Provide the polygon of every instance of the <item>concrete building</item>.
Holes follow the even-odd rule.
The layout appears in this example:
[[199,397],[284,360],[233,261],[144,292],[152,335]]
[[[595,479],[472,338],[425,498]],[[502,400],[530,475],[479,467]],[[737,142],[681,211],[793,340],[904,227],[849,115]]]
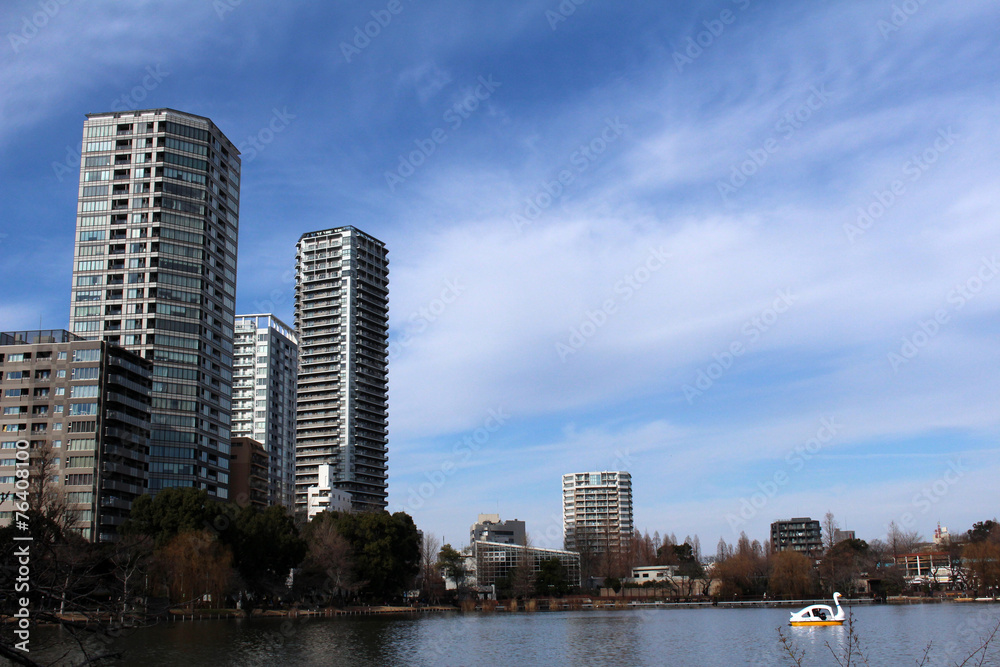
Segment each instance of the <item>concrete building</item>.
[[807,518],[793,518],[789,520],[779,520],[771,524],[771,539],[772,547],[777,551],[784,551],[791,550],[818,555],[822,550],[822,533],[819,521]]
[[307,519],[311,520],[322,511],[341,512],[348,512],[352,510],[352,498],[349,492],[337,489],[332,486],[333,468],[330,464],[321,464],[318,469],[319,480],[317,485],[309,487],[307,494]]
[[127,517],[134,499],[147,490],[152,363],[119,347],[104,342],[81,339],[64,330],[7,332],[0,334],[0,484],[0,525],[9,525],[13,514],[13,492],[17,490],[17,469],[30,470],[31,494],[53,507],[65,504],[65,525],[90,541],[117,541],[117,528]]
[[624,542],[633,535],[633,512],[631,478],[630,473],[622,471],[603,471],[566,474],[562,478],[563,500],[564,547],[568,550],[592,554],[615,553],[620,551]]
[[242,506],[250,505],[263,509],[269,505],[270,457],[263,444],[251,438],[241,437],[233,437],[231,441],[230,468],[230,495],[232,501]]
[[291,511],[294,505],[295,463],[295,413],[298,352],[297,339],[292,329],[271,314],[236,315],[235,326],[235,348],[233,382],[233,436],[251,438],[262,443],[269,456],[270,468],[268,475],[268,505],[282,505]]
[[387,369],[388,345],[388,259],[384,243],[352,227],[340,227],[302,235],[297,245],[295,324],[300,346],[296,419],[296,512],[307,514],[308,488],[319,484],[320,465],[331,465],[331,488],[350,493],[354,511],[383,510],[387,504]]
[[851,540],[856,539],[856,532],[852,530],[847,530],[835,529],[833,539],[834,544],[837,544],[845,540]]
[[88,114],[84,125],[70,320],[71,331],[81,337],[120,345],[153,363],[152,425],[149,492],[169,487],[197,487],[220,499],[227,499],[231,408],[232,367],[240,172],[239,151],[209,119],[169,109]]
[[501,521],[499,514],[479,514],[477,523],[470,528],[470,544],[479,541],[510,544],[526,545],[526,539],[525,522],[518,520]]

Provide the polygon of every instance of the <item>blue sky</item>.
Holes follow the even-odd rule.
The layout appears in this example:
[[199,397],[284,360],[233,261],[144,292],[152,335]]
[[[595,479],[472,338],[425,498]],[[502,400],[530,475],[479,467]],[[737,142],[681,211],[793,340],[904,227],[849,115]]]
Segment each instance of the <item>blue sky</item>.
[[772,519],[832,513],[865,539],[882,536],[891,519],[929,536],[938,521],[956,532],[997,514],[1000,295],[997,107],[1000,9],[992,2],[830,2],[819,6],[755,0],[607,3],[602,1],[285,3],[237,0],[114,3],[76,0],[10,1],[0,9],[0,179],[4,214],[0,218],[0,329],[67,326],[79,145],[85,112],[167,106],[210,117],[244,151],[237,311],[269,311],[292,320],[294,245],[301,233],[350,223],[387,242],[391,259],[390,510],[408,510],[424,530],[460,544],[479,511],[524,519],[536,544],[559,545],[560,475],[576,471],[625,468],[633,474],[638,529],[699,536],[706,551],[743,530],[763,540]]

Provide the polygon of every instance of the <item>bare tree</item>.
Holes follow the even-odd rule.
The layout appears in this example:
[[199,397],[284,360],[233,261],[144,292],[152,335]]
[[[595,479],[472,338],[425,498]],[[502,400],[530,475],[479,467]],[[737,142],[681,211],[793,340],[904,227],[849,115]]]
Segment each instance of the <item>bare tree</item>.
[[112,574],[117,582],[121,587],[121,595],[118,606],[119,622],[124,625],[131,606],[136,596],[136,590],[144,583],[140,580],[148,573],[150,559],[153,549],[153,540],[147,536],[139,535],[128,535],[113,545],[109,560],[113,566]]
[[326,575],[326,588],[332,596],[343,596],[358,589],[358,583],[354,579],[352,553],[350,545],[337,529],[334,521],[322,521],[317,523],[311,533],[305,563],[306,567],[322,572]]
[[827,511],[822,524],[823,532],[823,544],[826,552],[832,550],[836,543],[836,533],[839,529],[839,524],[835,521],[833,511]]
[[438,556],[441,546],[440,540],[433,535],[425,534],[421,542],[419,579],[421,594],[424,599],[437,602],[444,590],[444,581],[440,574],[437,562]]
[[914,530],[907,531],[903,529],[893,520],[888,526],[887,539],[888,544],[894,559],[903,554],[912,553],[923,540],[922,536],[918,532]]

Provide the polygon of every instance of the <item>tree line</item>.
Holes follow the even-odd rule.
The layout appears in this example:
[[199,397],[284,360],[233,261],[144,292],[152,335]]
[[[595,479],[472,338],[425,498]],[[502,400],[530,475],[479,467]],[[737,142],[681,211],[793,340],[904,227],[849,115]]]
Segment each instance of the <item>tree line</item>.
[[[26,514],[32,540],[32,607],[42,613],[103,611],[124,620],[153,603],[166,607],[209,608],[253,607],[299,603],[314,605],[353,602],[383,602],[400,599],[416,578],[419,555],[419,534],[410,516],[402,512],[339,513],[324,512],[300,527],[282,506],[260,508],[216,501],[204,491],[191,488],[171,488],[135,499],[129,519],[119,529],[120,539],[113,543],[90,543],[39,502]],[[0,590],[13,590],[16,569],[14,525],[0,528]],[[0,600],[0,613],[8,613],[14,601],[8,597]]]
[[[689,537],[679,542],[675,536],[635,532],[630,539],[622,540],[620,549],[595,553],[581,553],[582,588],[571,588],[557,559],[544,565],[544,575],[533,574],[527,564],[518,564],[496,583],[498,598],[513,598],[569,592],[596,592],[597,588],[647,587],[660,588],[665,596],[680,599],[703,597],[726,599],[804,599],[830,595],[836,591],[848,596],[869,593],[879,597],[912,593],[932,593],[947,588],[979,596],[1000,596],[1000,526],[995,519],[977,522],[967,531],[931,548],[937,555],[926,565],[921,581],[908,578],[900,557],[920,551],[926,545],[918,532],[904,529],[892,522],[885,537],[867,541],[855,538],[834,540],[839,527],[830,512],[822,524],[822,547],[812,552],[778,551],[767,541],[752,540],[743,532],[733,545],[720,538],[714,555],[702,554],[699,537]],[[444,576],[458,583],[460,595],[467,576],[464,554],[429,537],[422,544],[419,581],[423,599],[435,601],[446,599]],[[672,576],[641,583],[627,581],[636,566],[669,566]],[[945,568],[949,568],[950,583],[939,582]]]

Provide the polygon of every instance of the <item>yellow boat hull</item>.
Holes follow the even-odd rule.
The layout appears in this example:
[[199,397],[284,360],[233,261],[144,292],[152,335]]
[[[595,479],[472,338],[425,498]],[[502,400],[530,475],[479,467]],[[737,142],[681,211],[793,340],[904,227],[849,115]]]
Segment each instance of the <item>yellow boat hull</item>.
[[826,621],[791,621],[789,625],[798,627],[805,626],[841,626],[845,622],[842,620],[830,620]]

